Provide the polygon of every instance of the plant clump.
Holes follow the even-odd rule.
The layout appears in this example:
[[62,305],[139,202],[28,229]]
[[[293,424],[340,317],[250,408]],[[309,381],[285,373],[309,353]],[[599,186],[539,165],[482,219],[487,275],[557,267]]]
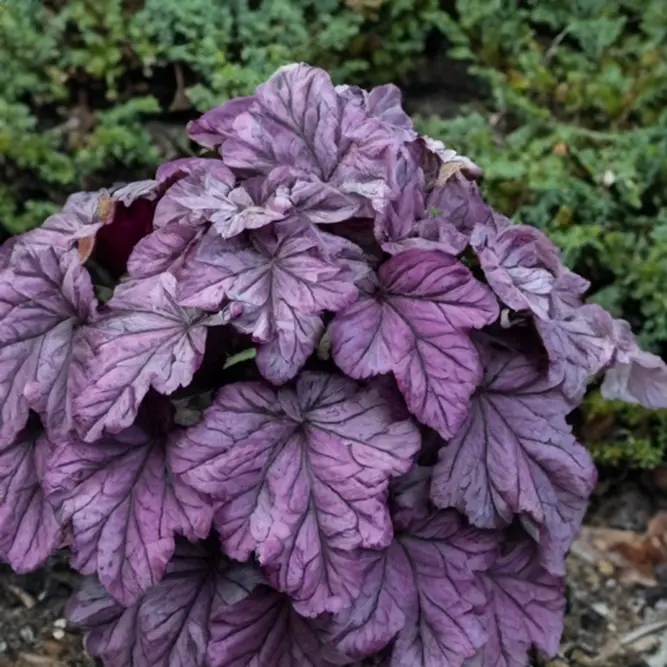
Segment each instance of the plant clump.
[[69,548],[72,566],[89,577],[70,605],[69,618],[87,632],[87,649],[109,666],[312,667],[379,665],[390,667],[486,667],[527,665],[529,652],[556,653],[563,625],[565,556],[579,527],[597,475],[589,453],[574,438],[567,420],[591,380],[602,375],[604,396],[650,407],[667,407],[667,366],[639,348],[627,323],[582,300],[589,283],[563,266],[558,249],[541,231],[514,223],[482,201],[476,182],[482,171],[473,161],[415,131],[394,85],[367,90],[333,84],[327,72],[301,63],[281,68],[251,96],[236,98],[189,124],[189,136],[209,152],[161,165],[153,179],[70,197],[62,211],[0,248],[0,436],[0,556],[21,573],[40,567],[56,549]]

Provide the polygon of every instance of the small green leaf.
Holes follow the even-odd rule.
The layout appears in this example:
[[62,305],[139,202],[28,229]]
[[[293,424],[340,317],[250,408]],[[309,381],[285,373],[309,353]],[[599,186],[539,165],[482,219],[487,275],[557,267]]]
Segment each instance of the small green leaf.
[[232,366],[255,358],[257,352],[256,348],[249,348],[227,358],[224,364],[223,369],[229,368]]

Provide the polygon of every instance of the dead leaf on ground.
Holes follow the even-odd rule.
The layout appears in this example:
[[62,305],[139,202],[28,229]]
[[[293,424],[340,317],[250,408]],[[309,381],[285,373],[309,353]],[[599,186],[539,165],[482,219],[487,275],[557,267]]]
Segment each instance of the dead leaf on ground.
[[626,530],[620,530],[597,527],[583,527],[572,548],[572,554],[598,566],[604,565],[605,569],[612,564],[616,578],[624,585],[657,586],[656,570],[667,565],[667,512],[659,512],[649,522],[647,530],[644,534]]

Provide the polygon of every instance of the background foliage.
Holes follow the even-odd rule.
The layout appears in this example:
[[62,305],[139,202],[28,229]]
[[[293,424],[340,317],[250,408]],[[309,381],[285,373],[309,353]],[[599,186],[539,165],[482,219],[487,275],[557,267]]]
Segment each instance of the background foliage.
[[[593,299],[631,323],[648,349],[667,355],[667,87],[667,13],[661,0],[316,0],[6,0],[0,7],[0,218],[6,235],[40,223],[71,191],[149,175],[158,162],[192,150],[183,137],[183,124],[202,110],[251,90],[283,63],[301,59],[329,69],[336,80],[370,85],[394,80],[406,89],[409,110],[418,114],[419,128],[473,157],[485,170],[484,191],[492,205],[518,220],[545,229],[564,250],[565,261],[593,282]],[[600,461],[655,466],[667,452],[667,415],[603,403],[592,391],[578,426]]]

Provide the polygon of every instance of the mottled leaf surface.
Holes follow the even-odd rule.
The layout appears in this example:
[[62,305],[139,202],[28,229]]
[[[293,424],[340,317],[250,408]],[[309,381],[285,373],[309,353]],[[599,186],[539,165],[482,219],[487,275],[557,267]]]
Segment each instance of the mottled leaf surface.
[[589,381],[609,364],[614,354],[614,327],[612,318],[606,311],[596,304],[587,304],[575,309],[566,309],[557,313],[554,317],[544,321],[537,320],[536,325],[549,356],[551,364],[550,372],[552,377],[560,382],[564,393],[576,404],[580,402]]
[[542,557],[553,572],[559,574],[563,571],[565,554],[582,520],[588,499],[596,480],[595,468],[587,450],[576,442],[566,421],[571,406],[557,386],[543,374],[533,360],[518,352],[490,346],[484,353],[485,379],[473,398],[470,415],[458,434],[440,450],[439,460],[434,470],[431,497],[438,507],[454,507],[465,514],[474,525],[484,528],[506,527],[517,516],[524,518],[539,534]]
[[50,452],[49,443],[39,430],[29,427],[17,435],[13,441],[0,443],[0,559],[9,563],[14,570],[20,573],[28,572],[39,568],[60,545],[61,537],[61,528],[51,504],[46,500],[41,482]]
[[150,437],[134,426],[112,438],[108,437],[91,444],[74,439],[61,442],[45,476],[44,484],[56,501],[60,518],[72,525],[72,565],[85,574],[96,574],[112,596],[123,605],[133,605],[142,594],[161,579],[174,549],[176,533],[193,540],[208,537],[213,511],[212,505],[173,474],[167,460],[167,443]]
[[451,256],[435,251],[409,250],[394,256],[381,266],[377,285],[368,285],[356,302],[336,315],[331,325],[333,359],[345,373],[356,378],[393,372],[410,411],[424,423],[439,431],[447,439],[456,433],[467,416],[471,395],[482,377],[482,370],[476,350],[469,337],[469,330],[492,323],[498,315],[498,305],[491,291],[475,279],[467,268]]
[[104,433],[117,433],[133,423],[140,403],[151,386],[161,393],[168,394],[189,383],[202,360],[205,346],[207,325],[218,321],[198,310],[179,306],[176,302],[176,279],[172,274],[164,273],[155,277],[123,283],[117,287],[104,315],[96,320],[89,335],[94,352],[86,368],[86,384],[75,400],[76,425],[85,441],[93,442]]
[[223,501],[215,520],[227,554],[244,561],[255,551],[272,584],[292,597],[298,612],[312,615],[341,609],[357,595],[361,581],[356,550],[361,547],[381,548],[391,542],[392,528],[386,505],[389,478],[406,472],[419,445],[419,433],[410,421],[393,421],[390,408],[376,392],[358,389],[352,381],[322,374],[302,373],[295,387],[276,390],[258,383],[239,383],[222,387],[202,423],[188,430],[180,441],[174,459],[175,468],[191,486]]
[[558,650],[563,629],[563,619],[565,608],[565,593],[563,580],[550,574],[539,564],[534,544],[526,541],[515,544],[495,561],[489,570],[478,573],[478,582],[486,593],[487,601],[482,621],[489,634],[487,642],[471,660],[465,663],[465,667],[525,667],[528,663],[528,650],[533,646],[548,656],[554,656]]
[[222,610],[213,620],[212,629],[213,638],[208,649],[208,663],[213,667],[323,667],[334,667],[325,658],[325,648],[307,620],[296,613],[287,597],[266,587],[260,587],[249,597],[235,605]]
[[[354,194],[371,200],[387,196],[391,189],[390,182],[393,163],[402,140],[387,125],[370,113],[358,99],[347,99],[337,93],[328,74],[322,70],[302,64],[293,64],[281,68],[265,83],[258,87],[253,100],[238,106],[243,110],[230,122],[215,122],[221,129],[220,151],[226,164],[238,171],[265,174],[280,166],[296,167],[335,187],[345,194]],[[205,122],[211,127],[213,119],[211,115]],[[205,132],[197,132],[206,141]],[[222,109],[217,116],[227,116]]]
[[509,225],[498,233],[489,226],[480,226],[476,228],[472,239],[472,243],[489,284],[502,301],[511,308],[518,311],[527,310],[533,313],[542,320],[548,320],[550,313],[550,297],[562,265],[560,259],[559,251],[543,232],[525,225]]
[[615,348],[613,357],[601,387],[601,395],[608,400],[619,400],[633,404],[638,404],[650,409],[667,409],[667,366],[659,356],[642,350],[637,343],[628,323],[623,320],[614,320],[614,332]]
[[70,428],[72,420],[72,401],[78,386],[78,366],[81,354],[86,352],[80,326],[90,318],[97,305],[88,273],[81,265],[75,250],[58,253],[55,249],[25,250],[13,258],[11,267],[0,273],[0,435],[4,441],[11,441],[26,423],[30,406],[39,412],[50,433],[64,433]]
[[371,656],[396,637],[389,666],[396,667],[407,665],[418,667],[460,667],[465,659],[470,657],[486,642],[486,634],[475,612],[485,599],[474,579],[473,571],[487,567],[494,559],[496,546],[493,535],[465,526],[456,512],[439,512],[412,524],[398,533],[394,542],[382,553],[364,553],[366,572],[362,593],[350,608],[335,616],[325,631],[337,647],[354,657]]
[[259,230],[249,237],[226,240],[210,234],[205,238],[193,261],[188,263],[181,274],[179,300],[183,305],[215,310],[225,301],[240,309],[241,314],[233,320],[233,326],[269,348],[259,354],[260,369],[269,380],[280,383],[292,378],[314,349],[322,330],[320,312],[338,310],[353,301],[358,293],[348,263],[331,256],[323,247],[321,234],[311,233],[301,220],[296,219]]
[[91,655],[101,658],[107,667],[127,667],[131,665],[146,667],[205,667],[210,664],[205,657],[211,639],[212,617],[246,598],[261,580],[254,568],[233,563],[202,545],[193,545],[180,540],[164,578],[137,602],[128,608],[119,605],[96,580],[90,577],[69,604],[68,613],[69,622],[85,631],[85,645]]

